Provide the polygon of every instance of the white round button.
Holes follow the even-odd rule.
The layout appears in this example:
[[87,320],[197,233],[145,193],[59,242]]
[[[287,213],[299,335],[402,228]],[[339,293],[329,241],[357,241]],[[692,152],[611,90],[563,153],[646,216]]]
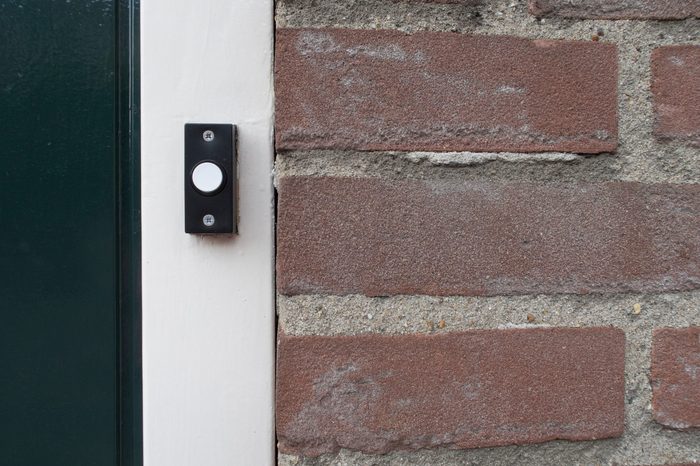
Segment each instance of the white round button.
[[215,164],[211,162],[202,162],[195,167],[192,173],[192,181],[195,187],[202,193],[209,194],[214,192],[220,188],[224,179],[224,175],[221,169]]

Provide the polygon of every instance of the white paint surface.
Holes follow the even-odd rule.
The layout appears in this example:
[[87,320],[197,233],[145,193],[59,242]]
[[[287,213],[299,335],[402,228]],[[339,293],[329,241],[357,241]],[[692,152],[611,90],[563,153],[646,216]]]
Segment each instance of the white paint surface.
[[[272,86],[273,0],[151,0],[141,3],[143,330],[144,453],[146,466],[274,465],[273,406],[274,348],[272,134],[273,95]],[[238,125],[239,146],[239,236],[205,237],[184,234],[183,200],[184,164],[183,130],[186,122],[231,123]]]

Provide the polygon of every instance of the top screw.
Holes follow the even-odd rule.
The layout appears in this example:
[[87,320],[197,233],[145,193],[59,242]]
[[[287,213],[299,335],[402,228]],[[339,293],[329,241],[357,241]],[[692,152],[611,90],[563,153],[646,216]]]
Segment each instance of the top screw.
[[202,136],[203,138],[206,142],[210,142],[213,141],[215,136],[213,131],[209,130],[205,130],[207,131],[204,131]]

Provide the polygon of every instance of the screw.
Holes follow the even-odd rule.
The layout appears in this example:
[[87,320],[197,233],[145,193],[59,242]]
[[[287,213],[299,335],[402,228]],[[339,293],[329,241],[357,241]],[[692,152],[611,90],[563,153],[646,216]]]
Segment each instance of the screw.
[[202,136],[205,141],[208,142],[209,142],[213,141],[215,136],[213,131],[211,130],[208,130],[204,131]]
[[202,221],[205,226],[210,227],[214,225],[215,223],[215,217],[209,213],[202,218]]

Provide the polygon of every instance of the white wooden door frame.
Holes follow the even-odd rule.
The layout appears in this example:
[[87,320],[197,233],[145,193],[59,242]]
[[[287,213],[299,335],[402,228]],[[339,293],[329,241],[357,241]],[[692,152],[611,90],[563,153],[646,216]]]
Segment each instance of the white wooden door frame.
[[[141,3],[141,72],[143,331],[143,387],[144,461],[146,466],[274,465],[274,325],[274,192],[272,184],[273,144],[273,0],[146,0]],[[186,122],[238,124],[239,146],[239,235],[235,237],[203,237],[184,234],[183,179],[183,129]]]

